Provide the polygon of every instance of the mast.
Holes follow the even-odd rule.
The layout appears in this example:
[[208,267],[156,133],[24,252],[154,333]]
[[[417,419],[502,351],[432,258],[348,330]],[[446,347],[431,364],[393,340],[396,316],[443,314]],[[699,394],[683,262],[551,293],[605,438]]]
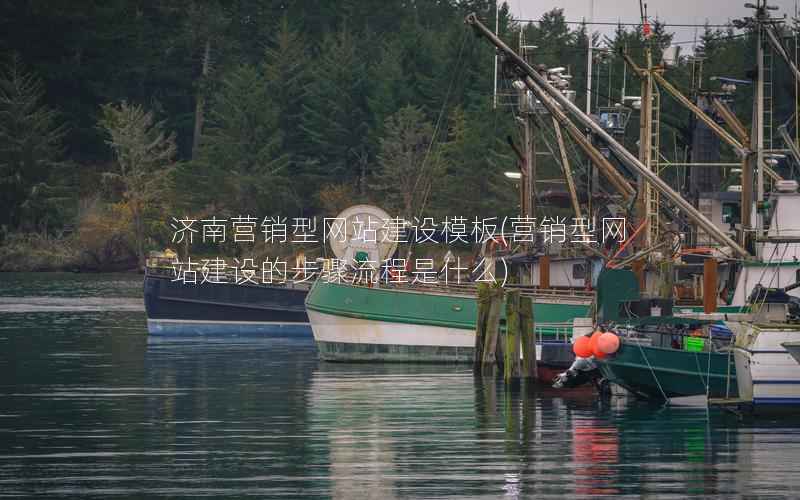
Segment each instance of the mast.
[[[589,24],[587,24],[587,74],[586,97],[586,114],[591,115],[591,91],[592,85],[593,53],[592,38],[591,33],[589,30]],[[594,0],[590,0],[590,12],[588,22],[590,24],[593,20],[593,12]]]
[[[591,97],[592,79],[593,57],[593,44],[592,35],[588,23],[593,22],[594,0],[590,0],[590,9],[588,22],[586,26],[587,30],[587,73],[586,96],[586,114],[591,115]],[[591,218],[593,211],[593,205],[592,201],[598,184],[598,180],[596,176],[596,170],[593,166],[593,162],[590,160],[587,166],[587,203],[588,217]],[[591,135],[587,132],[586,136],[587,140],[591,141]]]
[[[648,170],[652,170],[651,159],[653,116],[653,91],[652,68],[652,56],[650,40],[644,27],[647,23],[646,14],[643,13],[642,22],[646,40],[644,48],[647,68],[642,74],[640,95],[641,97],[640,118],[639,160]],[[642,175],[637,175],[637,184],[638,198],[636,206],[637,217],[641,221],[647,221],[648,226],[644,232],[639,247],[646,248],[655,243],[653,237],[656,228],[650,226],[657,225],[657,219],[652,217],[651,210],[659,208],[651,206],[651,199],[654,195],[651,188]]]
[[756,154],[757,162],[756,195],[757,204],[756,221],[757,236],[760,236],[764,228],[763,216],[760,209],[763,204],[764,198],[763,158],[764,136],[764,48],[764,27],[762,22],[764,15],[764,8],[766,5],[766,0],[759,0],[759,2],[763,1],[763,5],[759,6],[757,13],[757,46],[756,50],[757,70],[756,95],[756,116],[754,122],[757,126],[756,131]]
[[532,67],[481,23],[474,13],[467,16],[465,22],[474,28],[478,34],[485,37],[500,50],[504,52],[511,62],[515,64],[519,72],[524,75],[524,82],[541,101],[554,100],[565,110],[574,116],[580,124],[588,128],[603,141],[625,165],[636,173],[642,175],[646,181],[667,198],[721,245],[730,247],[735,253],[745,258],[749,257],[748,252],[704,216],[678,193],[673,190],[668,184],[648,169],[642,163],[589,116],[584,113],[573,103],[550,84],[546,78],[534,71]]
[[[493,95],[493,109],[497,109],[497,92],[498,70],[498,61],[499,55],[495,51],[494,64],[494,69],[493,76],[494,74]],[[499,33],[499,0],[495,0],[495,34],[498,35]]]

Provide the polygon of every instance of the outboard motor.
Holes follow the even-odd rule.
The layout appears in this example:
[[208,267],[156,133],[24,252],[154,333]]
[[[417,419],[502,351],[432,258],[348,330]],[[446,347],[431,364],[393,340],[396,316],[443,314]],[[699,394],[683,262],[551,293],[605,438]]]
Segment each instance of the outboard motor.
[[593,359],[593,358],[576,357],[575,360],[567,371],[561,373],[556,376],[553,381],[552,387],[557,388],[573,388],[594,381],[600,377],[600,373]]

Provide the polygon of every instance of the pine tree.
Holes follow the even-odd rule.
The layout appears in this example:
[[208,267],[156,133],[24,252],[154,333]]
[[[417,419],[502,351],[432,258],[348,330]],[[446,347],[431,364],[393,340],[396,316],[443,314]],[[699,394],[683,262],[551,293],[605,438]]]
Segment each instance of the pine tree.
[[509,155],[508,146],[501,140],[509,133],[506,127],[499,126],[491,110],[468,111],[457,105],[450,114],[447,141],[442,146],[443,170],[431,193],[431,207],[441,218],[454,216],[475,217],[501,217],[506,214],[514,214],[518,199],[517,192],[502,172],[516,169],[514,158]]
[[288,158],[283,149],[283,135],[278,125],[278,108],[273,102],[264,78],[254,66],[240,65],[223,78],[222,83],[210,110],[208,126],[200,146],[199,160],[193,162],[187,175],[206,179],[195,179],[201,183],[191,194],[201,200],[220,201],[229,208],[245,214],[257,215],[268,209],[292,201],[286,195],[285,178]]
[[383,127],[388,117],[399,110],[403,106],[413,103],[404,78],[406,74],[403,67],[404,50],[399,40],[386,41],[382,46],[379,59],[369,70],[370,78],[372,82],[368,99],[368,107],[373,120],[372,133],[379,138],[383,132]]
[[313,156],[327,177],[340,179],[363,187],[368,159],[369,145],[365,143],[369,130],[366,98],[368,94],[367,88],[365,64],[359,54],[351,33],[344,29],[336,33],[325,37],[320,55],[315,66],[307,103],[303,105],[302,128],[314,147]]
[[19,57],[15,55],[0,70],[0,205],[3,209],[0,213],[0,225],[9,230],[46,230],[60,221],[59,213],[72,198],[65,190],[64,184],[70,180],[69,165],[62,161],[64,150],[62,143],[66,130],[65,126],[59,124],[57,112],[43,104],[44,88],[41,79],[25,70]]
[[311,61],[304,37],[298,32],[292,29],[288,21],[288,17],[284,15],[272,39],[265,49],[262,65],[267,91],[278,112],[277,126],[283,135],[282,147],[287,157],[287,174],[291,177],[299,198],[308,209],[313,206],[313,197],[323,178],[323,174],[313,156],[314,150],[305,131],[301,128],[304,103],[308,100],[310,80]]

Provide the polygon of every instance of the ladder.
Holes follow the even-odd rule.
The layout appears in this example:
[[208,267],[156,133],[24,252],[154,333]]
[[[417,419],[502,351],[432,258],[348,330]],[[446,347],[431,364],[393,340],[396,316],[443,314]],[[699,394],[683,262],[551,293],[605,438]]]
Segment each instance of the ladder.
[[[651,79],[651,116],[649,157],[647,159],[647,167],[657,175],[660,175],[660,93],[657,85]],[[646,193],[646,215],[648,223],[647,230],[648,236],[647,241],[650,246],[657,244],[659,241],[659,215],[660,197],[658,191],[653,189],[648,182],[645,187]]]
[[764,74],[763,92],[764,112],[763,118],[764,138],[764,149],[769,150],[773,150],[773,124],[774,102],[773,98],[774,94],[773,81],[773,54],[772,47],[766,38],[766,28],[762,32],[762,39],[760,42],[763,48]]

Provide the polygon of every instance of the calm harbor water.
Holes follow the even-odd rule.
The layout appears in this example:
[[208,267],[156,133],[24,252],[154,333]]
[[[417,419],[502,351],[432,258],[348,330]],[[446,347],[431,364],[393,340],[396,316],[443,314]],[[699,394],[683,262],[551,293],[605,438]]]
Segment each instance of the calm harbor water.
[[569,498],[603,495],[618,497],[729,498],[738,494],[762,498],[796,498],[800,489],[800,422],[795,420],[745,421],[695,408],[668,408],[623,401],[600,402],[584,394],[524,387],[508,390],[493,380],[475,379],[466,367],[344,365],[319,362],[311,339],[210,339],[199,341],[147,341],[139,275],[0,274],[0,497],[83,498],[146,498],[251,497],[343,498]]

